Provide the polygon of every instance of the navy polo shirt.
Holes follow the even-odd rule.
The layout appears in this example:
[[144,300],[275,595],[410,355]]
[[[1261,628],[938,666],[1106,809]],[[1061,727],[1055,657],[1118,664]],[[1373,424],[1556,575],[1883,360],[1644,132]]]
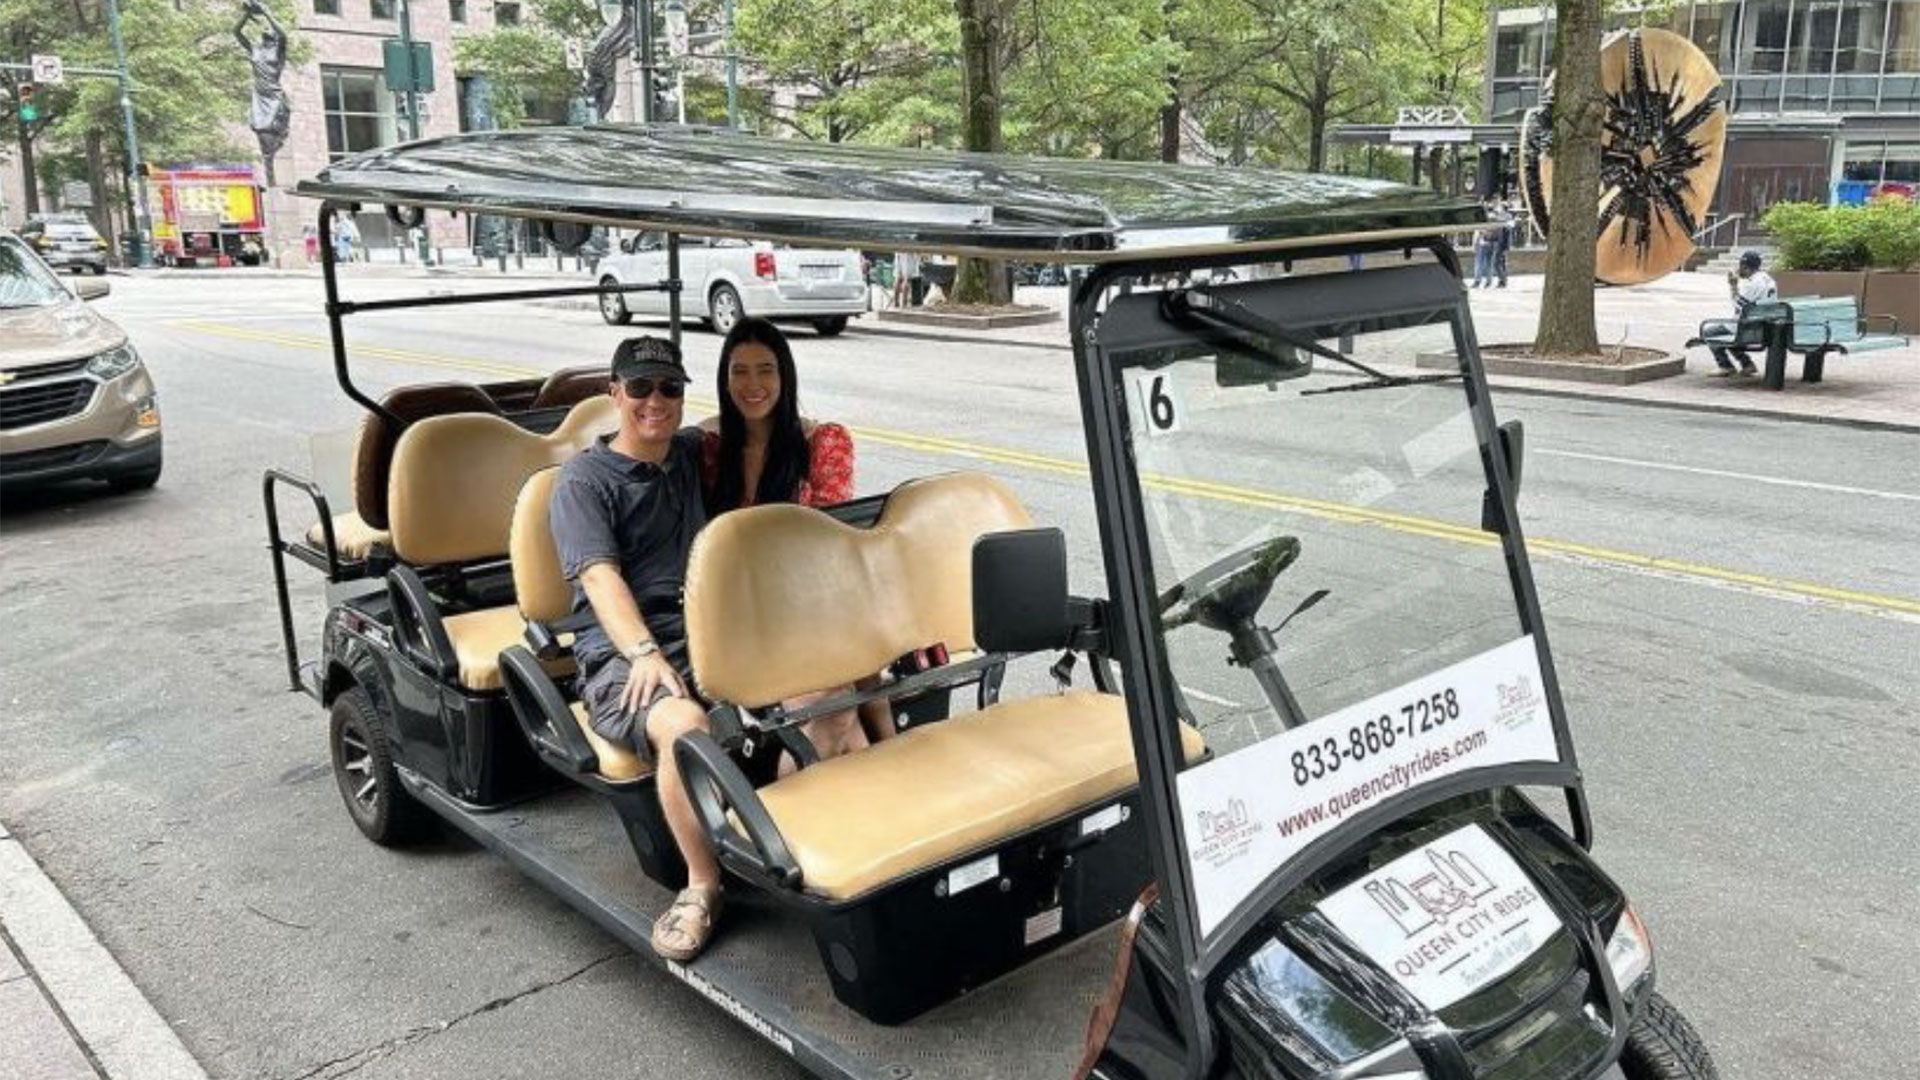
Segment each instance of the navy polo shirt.
[[[706,521],[700,476],[702,432],[690,427],[676,433],[661,464],[640,461],[610,449],[610,436],[599,439],[563,467],[550,504],[550,525],[562,567],[573,588],[573,612],[592,610],[578,579],[582,570],[596,562],[615,562],[641,610],[649,631],[665,650],[685,640],[684,618],[677,610],[648,612],[652,602],[678,600],[684,585],[690,551],[695,536]],[[584,670],[591,670],[616,653],[611,642],[597,623],[579,633],[573,650]]]

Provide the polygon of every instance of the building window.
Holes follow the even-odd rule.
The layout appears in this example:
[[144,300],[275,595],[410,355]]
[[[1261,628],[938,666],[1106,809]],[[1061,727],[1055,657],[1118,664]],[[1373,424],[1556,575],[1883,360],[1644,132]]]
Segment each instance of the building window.
[[339,0],[313,0],[312,9],[316,15],[338,16],[340,12],[340,5]]
[[467,20],[467,5],[466,0],[449,0],[449,10],[451,22],[464,24]]
[[497,2],[494,8],[495,21],[497,25],[506,26],[516,26],[520,24],[521,18],[520,3]]
[[[1893,6],[1888,34],[1886,73],[1920,74],[1920,0],[1896,0]],[[1909,80],[1909,93],[1913,92]]]
[[375,69],[322,66],[323,110],[327,133],[329,160],[398,142],[393,96],[387,89],[382,72]]
[[395,16],[394,0],[370,0],[370,13],[372,18],[383,20],[393,20]]

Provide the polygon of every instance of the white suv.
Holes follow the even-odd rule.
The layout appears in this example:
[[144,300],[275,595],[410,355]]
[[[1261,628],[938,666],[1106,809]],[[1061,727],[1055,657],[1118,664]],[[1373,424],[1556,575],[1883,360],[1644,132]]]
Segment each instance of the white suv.
[[[724,334],[744,315],[810,323],[823,337],[841,333],[850,319],[871,309],[860,255],[857,251],[790,248],[736,239],[683,237],[680,247],[683,317],[704,319],[717,331]],[[598,268],[600,284],[651,284],[666,278],[666,252],[657,232],[622,241],[619,254],[602,261]],[[664,316],[669,312],[666,292],[603,294],[599,307],[608,324],[627,324],[635,315]]]

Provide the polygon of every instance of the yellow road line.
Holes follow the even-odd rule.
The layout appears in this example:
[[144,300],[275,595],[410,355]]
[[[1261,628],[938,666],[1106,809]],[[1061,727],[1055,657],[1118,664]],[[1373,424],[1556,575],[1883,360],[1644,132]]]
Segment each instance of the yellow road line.
[[[1692,579],[1796,599],[1825,602],[1877,614],[1920,616],[1920,599],[1860,591],[1542,537],[1528,538],[1530,554]],[[1185,477],[1145,474],[1140,480],[1148,489],[1230,504],[1286,511],[1336,523],[1373,526],[1399,533],[1477,546],[1497,546],[1498,540],[1475,527],[1423,517]],[[1085,462],[960,440],[898,430],[849,425],[849,430],[862,440],[937,456],[957,457],[1070,476],[1088,475]],[[351,344],[352,356],[516,378],[543,377],[547,370],[486,359],[414,350]],[[330,352],[329,339],[198,320],[175,325],[208,334],[293,348]],[[699,408],[717,408],[714,401],[689,395],[688,402]]]

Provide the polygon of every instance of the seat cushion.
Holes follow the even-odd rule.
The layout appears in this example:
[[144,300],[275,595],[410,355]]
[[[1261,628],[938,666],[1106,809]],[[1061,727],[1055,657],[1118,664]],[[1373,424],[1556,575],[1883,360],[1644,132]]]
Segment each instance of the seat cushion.
[[[873,748],[829,760],[787,776],[762,789],[760,795],[802,871],[805,890],[831,899],[845,900],[992,845],[1125,792],[1137,783],[1124,698],[1081,690],[1063,695],[999,703],[985,710],[908,731]],[[1182,725],[1183,746],[1190,761],[1205,751],[1199,733]]]
[[642,778],[653,773],[653,766],[627,747],[608,741],[593,729],[584,704],[576,702],[571,705],[572,714],[598,761],[598,773],[603,779],[614,782],[628,782]]
[[[356,562],[364,560],[377,551],[390,550],[391,540],[388,531],[370,526],[356,511],[333,515],[332,522],[337,555],[342,561]],[[317,522],[307,531],[307,540],[312,546],[324,550],[325,538],[322,524]]]
[[[510,646],[525,644],[525,623],[515,606],[508,605],[444,617],[442,623],[457,658],[460,685],[474,691],[499,690],[503,685],[500,673],[499,654]],[[549,674],[562,675],[571,673],[575,666],[571,657],[560,657],[542,664]]]

